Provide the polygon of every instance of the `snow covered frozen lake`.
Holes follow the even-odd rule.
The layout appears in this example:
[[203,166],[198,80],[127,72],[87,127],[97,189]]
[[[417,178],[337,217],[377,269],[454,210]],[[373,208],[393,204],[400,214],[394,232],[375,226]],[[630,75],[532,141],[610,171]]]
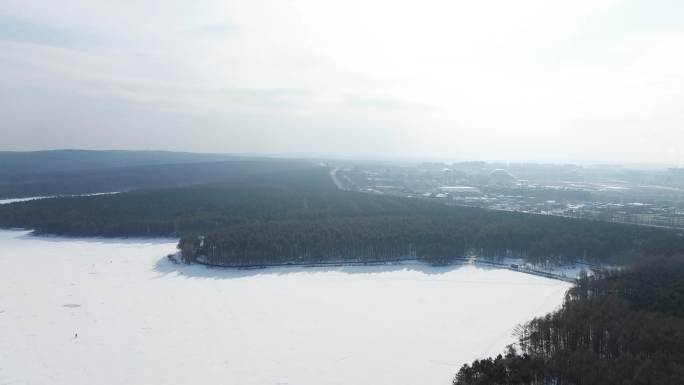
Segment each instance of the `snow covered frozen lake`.
[[516,325],[558,307],[571,284],[511,271],[469,266],[437,268],[420,264],[391,266],[323,268],[287,268],[241,271],[174,265],[164,257],[175,250],[176,240],[111,240],[29,236],[26,231],[0,230],[0,384],[62,384],[66,385],[129,384],[167,384],[304,385],[337,384],[447,385],[463,363],[502,351],[514,339],[510,333]]

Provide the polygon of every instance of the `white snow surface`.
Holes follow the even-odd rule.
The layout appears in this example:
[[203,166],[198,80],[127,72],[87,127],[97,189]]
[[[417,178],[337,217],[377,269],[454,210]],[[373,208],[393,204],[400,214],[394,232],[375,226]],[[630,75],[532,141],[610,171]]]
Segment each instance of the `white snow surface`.
[[86,239],[30,236],[26,231],[0,230],[0,384],[96,385],[101,384],[164,384],[307,385],[336,384],[447,385],[462,364],[500,352],[515,339],[511,333],[515,325],[558,308],[570,284],[516,272],[468,265],[442,268],[416,264],[390,266],[322,268],[276,268],[246,271],[171,264],[164,256],[175,251],[176,240]]
[[120,192],[102,192],[100,193],[83,194],[65,195],[43,196],[26,197],[20,198],[0,199],[0,205],[4,204],[8,204],[12,203],[29,201],[54,198],[77,197],[85,196],[89,196],[110,195],[117,194]]
[[20,202],[30,201],[35,200],[51,198],[48,196],[37,196],[35,197],[15,198],[4,199],[0,199],[0,205],[13,203]]

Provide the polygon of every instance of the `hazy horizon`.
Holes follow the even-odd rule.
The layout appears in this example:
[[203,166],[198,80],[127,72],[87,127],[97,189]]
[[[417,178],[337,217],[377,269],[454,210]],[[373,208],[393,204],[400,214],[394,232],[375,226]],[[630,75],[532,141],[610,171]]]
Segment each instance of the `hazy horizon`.
[[647,164],[680,165],[684,163],[684,28],[684,8],[675,1],[582,0],[573,2],[530,0],[463,3],[438,0],[404,5],[386,0],[335,2],[296,0],[286,3],[269,0],[245,2],[212,0],[152,2],[69,1],[57,3],[8,0],[0,8],[0,138],[0,150],[38,150],[62,148],[156,150],[264,155],[310,155],[334,158],[386,160],[480,160],[491,161],[596,164]]
[[484,162],[491,164],[507,164],[511,165],[519,164],[556,165],[574,165],[584,167],[624,167],[628,169],[647,169],[674,168],[684,167],[679,163],[655,162],[635,162],[601,161],[582,160],[578,161],[566,160],[516,160],[489,158],[459,158],[437,157],[399,157],[366,155],[368,156],[352,156],[341,154],[307,153],[254,153],[197,151],[195,152],[179,150],[150,149],[138,150],[119,148],[102,149],[98,148],[93,149],[81,148],[55,148],[53,149],[18,150],[4,150],[0,149],[0,153],[5,152],[23,153],[59,151],[100,151],[105,152],[110,151],[115,152],[119,151],[124,152],[128,151],[181,153],[207,155],[230,156],[250,158],[295,159],[324,161],[335,160],[357,162],[372,162],[402,164],[435,163]]

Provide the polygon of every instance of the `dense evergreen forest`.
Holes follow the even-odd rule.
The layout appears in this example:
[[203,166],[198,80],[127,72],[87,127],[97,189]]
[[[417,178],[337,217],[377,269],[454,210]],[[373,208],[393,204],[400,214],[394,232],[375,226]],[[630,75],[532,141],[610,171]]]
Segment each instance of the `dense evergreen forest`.
[[637,254],[654,241],[664,237],[677,247],[682,241],[681,237],[661,229],[464,207],[450,207],[414,199],[365,194],[338,190],[332,182],[328,168],[297,163],[280,170],[266,164],[263,170],[240,162],[232,162],[234,169],[228,181],[182,188],[139,190],[113,195],[38,200],[0,206],[0,226],[32,228],[39,233],[94,236],[177,236],[182,238],[179,245],[186,260],[233,266],[276,263],[420,258],[435,263],[447,263],[466,254],[494,257],[511,255],[524,257],[533,262],[563,262],[581,259],[604,262],[623,261]]
[[[312,163],[307,161],[287,160],[231,160],[223,161],[162,164],[150,164],[103,168],[87,168],[73,170],[70,164],[62,165],[66,170],[46,172],[6,172],[0,175],[0,198],[8,198],[82,194],[114,191],[118,192],[142,189],[191,186],[201,184],[225,182],[251,175],[312,167]],[[24,165],[27,170],[40,169],[29,165]],[[94,162],[93,167],[103,162]]]
[[535,263],[563,263],[584,259],[595,262],[613,262],[627,260],[641,249],[654,231],[624,226],[612,227],[600,222],[573,222],[554,217],[519,215],[511,213],[458,208],[447,211],[426,211],[410,215],[327,216],[305,220],[301,218],[237,223],[208,233],[202,238],[187,235],[179,243],[186,259],[191,261],[198,257],[205,263],[234,266],[260,264],[273,264],[296,261],[306,262],[392,260],[406,258],[417,258],[438,264],[447,264],[464,255],[476,255],[487,257],[519,256]]
[[464,365],[454,379],[454,385],[643,385],[651,384],[666,385],[681,385],[684,381],[684,255],[642,258],[627,269],[600,273],[593,277],[583,277],[575,288],[570,290],[562,308],[544,317],[537,318],[518,328],[518,351],[512,347],[505,354],[492,358],[477,360],[470,365]]
[[211,154],[159,151],[108,150],[101,151],[88,150],[66,149],[62,150],[24,151],[0,151],[0,180],[9,175],[26,174],[46,174],[54,172],[64,172],[149,165],[166,165],[188,163],[215,162],[233,160],[259,160],[257,159],[225,154]]

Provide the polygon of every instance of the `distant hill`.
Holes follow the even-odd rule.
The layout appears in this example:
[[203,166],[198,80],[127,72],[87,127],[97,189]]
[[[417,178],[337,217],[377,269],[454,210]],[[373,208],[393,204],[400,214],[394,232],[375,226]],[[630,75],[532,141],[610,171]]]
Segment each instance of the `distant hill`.
[[54,151],[22,152],[0,152],[0,199],[39,196],[70,195],[117,191],[127,191],[144,188],[180,187],[206,183],[224,182],[236,178],[260,173],[314,167],[314,163],[309,161],[286,160],[263,158],[250,158],[232,155],[180,153],[171,152],[58,150]]
[[157,151],[135,151],[113,150],[100,151],[90,150],[78,150],[67,149],[63,150],[56,150],[21,152],[0,151],[0,177],[10,175],[33,173],[48,173],[131,166],[188,163],[235,160],[243,160],[248,158],[226,154],[204,154],[181,152]]

